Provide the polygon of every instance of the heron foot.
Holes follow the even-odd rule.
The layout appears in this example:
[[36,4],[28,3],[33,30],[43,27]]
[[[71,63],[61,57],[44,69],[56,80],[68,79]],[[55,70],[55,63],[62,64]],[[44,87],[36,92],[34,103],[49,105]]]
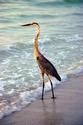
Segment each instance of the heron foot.
[[42,100],[44,100],[43,96],[41,99]]
[[55,99],[57,98],[54,96],[50,98]]

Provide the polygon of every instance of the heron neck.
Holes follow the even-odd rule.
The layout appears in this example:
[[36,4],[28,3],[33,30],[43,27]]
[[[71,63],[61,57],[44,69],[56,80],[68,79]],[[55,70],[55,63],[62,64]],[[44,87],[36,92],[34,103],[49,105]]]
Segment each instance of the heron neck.
[[35,26],[36,34],[34,42],[34,48],[38,49],[38,40],[40,33],[40,28],[39,24]]
[[38,49],[38,43],[39,33],[37,33],[34,41],[34,48]]
[[39,33],[38,33],[35,38],[34,45],[34,53],[35,61],[37,61],[37,57],[39,57],[40,51],[39,53],[38,44]]
[[34,28],[36,28],[36,34],[34,42],[34,55],[36,60],[37,58],[38,56],[39,58],[40,51],[39,53],[38,44],[38,40],[40,33],[40,27],[38,25]]

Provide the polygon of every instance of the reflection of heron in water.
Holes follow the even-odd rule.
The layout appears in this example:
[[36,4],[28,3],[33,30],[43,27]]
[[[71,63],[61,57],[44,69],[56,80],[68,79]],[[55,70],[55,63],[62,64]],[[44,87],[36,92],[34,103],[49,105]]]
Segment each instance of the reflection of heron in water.
[[44,85],[45,87],[44,80],[44,74],[46,74],[47,75],[49,80],[50,80],[52,92],[52,98],[54,99],[55,98],[54,94],[52,80],[51,82],[50,76],[52,76],[56,78],[57,80],[61,81],[61,79],[57,71],[50,61],[43,56],[40,52],[38,48],[38,40],[40,33],[40,27],[38,23],[36,22],[32,22],[32,23],[21,25],[24,26],[31,26],[31,25],[35,27],[36,29],[36,36],[34,40],[34,54],[36,61],[38,64],[39,68],[40,68],[43,80],[42,96],[42,100],[43,100],[44,92]]

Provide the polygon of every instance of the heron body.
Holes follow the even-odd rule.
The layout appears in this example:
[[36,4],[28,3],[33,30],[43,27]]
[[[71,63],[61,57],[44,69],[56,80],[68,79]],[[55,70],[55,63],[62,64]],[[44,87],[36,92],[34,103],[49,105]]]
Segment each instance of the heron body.
[[47,75],[49,80],[50,80],[52,91],[52,98],[54,99],[55,98],[54,93],[52,81],[51,82],[50,76],[54,77],[58,80],[61,81],[61,78],[58,73],[56,69],[50,61],[45,57],[41,54],[38,48],[38,40],[40,33],[40,27],[38,23],[36,22],[32,22],[34,23],[25,24],[21,26],[31,26],[31,25],[35,27],[36,29],[36,35],[34,41],[34,53],[35,59],[40,69],[42,76],[43,82],[42,95],[42,99],[43,101],[44,93],[44,89],[45,85],[44,78],[44,74],[46,74]]

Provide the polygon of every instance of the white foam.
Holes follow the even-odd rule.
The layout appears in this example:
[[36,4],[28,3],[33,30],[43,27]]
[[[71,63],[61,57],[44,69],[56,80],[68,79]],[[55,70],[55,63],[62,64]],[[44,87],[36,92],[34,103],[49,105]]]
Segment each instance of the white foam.
[[4,114],[1,110],[0,112],[0,119],[2,119],[4,115]]
[[6,94],[10,95],[14,93],[14,89],[12,89]]
[[0,90],[3,91],[4,90],[4,86],[2,81],[0,79]]
[[0,97],[4,96],[2,95],[4,94],[0,93]]
[[9,64],[10,60],[11,59],[7,59],[5,60],[0,64],[6,65]]
[[59,39],[64,39],[68,42],[77,41],[78,40],[82,40],[82,37],[79,36],[79,34],[73,34],[75,35],[67,36],[63,35],[59,35]]
[[51,40],[46,34],[43,38],[39,39],[39,43],[45,43]]

